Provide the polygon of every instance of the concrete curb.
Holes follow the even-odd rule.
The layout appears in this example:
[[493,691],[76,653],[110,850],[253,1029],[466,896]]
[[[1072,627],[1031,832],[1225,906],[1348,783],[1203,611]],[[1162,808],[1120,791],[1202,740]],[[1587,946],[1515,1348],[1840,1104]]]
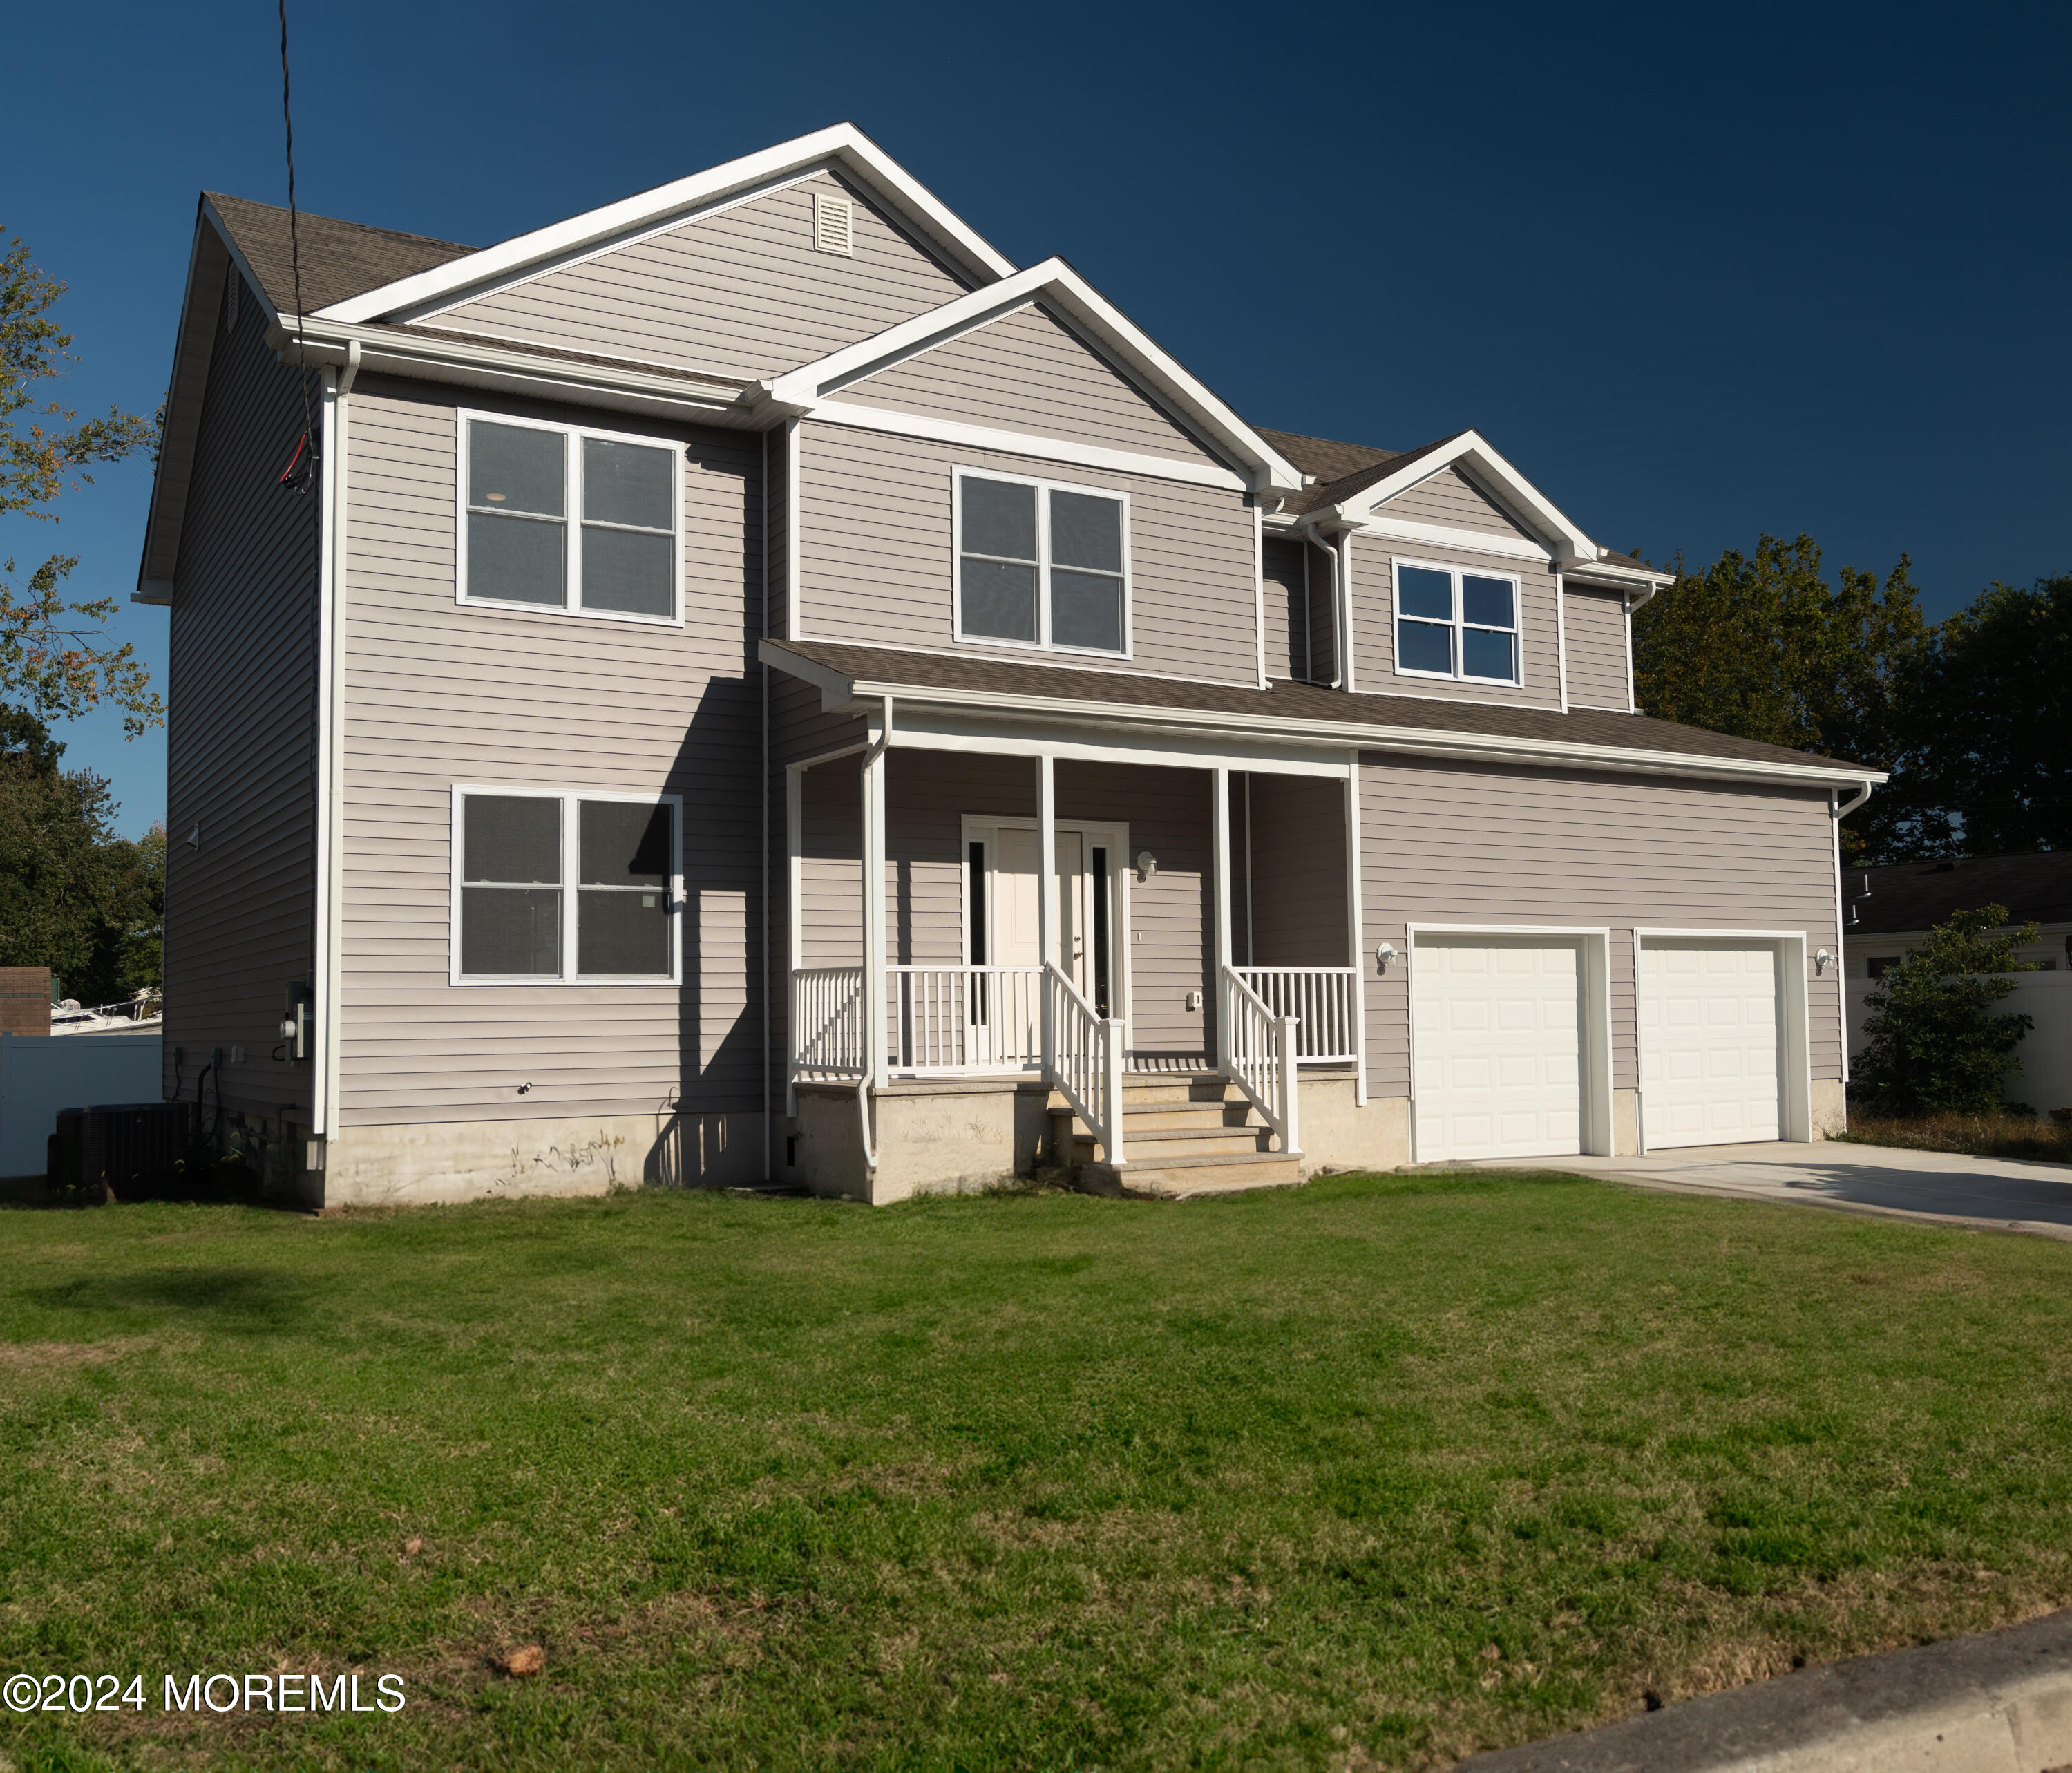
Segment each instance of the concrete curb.
[[1470,1758],[1458,1773],[2056,1773],[2072,1763],[2072,1609],[2027,1623],[1930,1646],[1853,1659],[1694,1700],[1588,1731]]

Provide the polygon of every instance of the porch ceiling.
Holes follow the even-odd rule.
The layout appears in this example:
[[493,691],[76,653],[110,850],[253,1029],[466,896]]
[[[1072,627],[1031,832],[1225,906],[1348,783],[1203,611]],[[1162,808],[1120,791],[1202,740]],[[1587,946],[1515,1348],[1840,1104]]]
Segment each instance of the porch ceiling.
[[894,725],[909,726],[915,738],[950,724],[939,719],[916,726],[924,709],[952,710],[990,722],[1033,722],[1051,729],[1096,722],[1105,727],[1193,729],[1230,750],[1287,755],[1353,747],[1738,780],[1792,780],[1826,786],[1882,782],[1886,777],[1867,767],[1638,715],[1585,710],[1560,710],[1346,692],[1296,683],[1262,689],[1130,673],[821,642],[764,640],[759,644],[765,663],[820,689],[826,710],[854,710],[890,696],[901,703]]

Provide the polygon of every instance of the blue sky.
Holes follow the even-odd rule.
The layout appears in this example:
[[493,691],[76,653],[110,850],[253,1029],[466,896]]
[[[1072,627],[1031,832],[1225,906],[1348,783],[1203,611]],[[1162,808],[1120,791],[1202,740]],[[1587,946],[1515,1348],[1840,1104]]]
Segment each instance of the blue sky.
[[[292,3],[299,196],[306,209],[483,245],[845,117],[859,123],[1018,263],[1060,253],[1245,414],[1261,424],[1401,448],[1474,424],[1601,541],[1696,562],[1803,529],[1840,563],[1885,568],[1909,552],[1934,615],[1988,583],[2072,570],[2072,108],[2063,101],[2072,14],[2065,5],[1375,7],[759,6]],[[275,17],[268,3],[35,8],[10,21],[9,130],[0,222],[72,288],[60,313],[78,340],[69,402],[150,411],[162,390],[199,189],[284,201]],[[149,481],[128,467],[68,498],[59,528],[0,518],[0,554],[80,553],[80,590],[132,590]],[[97,717],[68,730],[68,759],[111,775],[133,833],[163,808],[163,746]],[[119,630],[162,667],[166,615],[125,603]]]

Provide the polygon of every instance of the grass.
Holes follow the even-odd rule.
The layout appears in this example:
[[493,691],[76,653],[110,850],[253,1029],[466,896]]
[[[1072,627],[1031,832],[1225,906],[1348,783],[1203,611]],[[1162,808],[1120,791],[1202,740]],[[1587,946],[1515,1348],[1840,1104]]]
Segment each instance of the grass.
[[1950,1113],[1910,1118],[1878,1116],[1852,1108],[1848,1133],[1840,1137],[1853,1142],[1967,1154],[1986,1158],[2072,1163],[2072,1122],[2060,1123],[2050,1117],[2011,1113],[1972,1114]]
[[[233,1207],[154,1206],[0,1216],[0,1672],[145,1674],[149,1709],[0,1722],[0,1750],[20,1768],[818,1768],[863,1770],[1420,1767],[1816,1660],[1991,1626],[2072,1600],[2072,1246],[1552,1177],[1332,1178],[1304,1190],[1174,1207],[1043,1193],[889,1208],[672,1193],[303,1218]],[[401,1675],[409,1701],[401,1715],[195,1717],[158,1710],[162,1674],[288,1669]],[[536,1643],[545,1672],[513,1680],[495,1660]]]

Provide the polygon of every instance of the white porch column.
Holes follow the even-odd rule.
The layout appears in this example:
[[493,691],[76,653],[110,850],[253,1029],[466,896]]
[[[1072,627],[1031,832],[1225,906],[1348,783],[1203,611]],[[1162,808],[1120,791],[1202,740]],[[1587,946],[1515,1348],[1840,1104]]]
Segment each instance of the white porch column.
[[[1059,919],[1056,882],[1054,769],[1053,756],[1046,752],[1037,758],[1038,861],[1038,886],[1040,965],[1047,967],[1059,964]],[[1055,1074],[1054,992],[1046,973],[1038,977],[1042,1055],[1046,1082]]]
[[1345,782],[1348,906],[1350,956],[1355,980],[1352,1007],[1356,1072],[1355,1105],[1364,1107],[1368,1099],[1365,1004],[1368,965],[1364,951],[1361,829],[1359,806],[1359,754],[1356,749],[1348,753],[1349,771]]
[[1214,978],[1210,1000],[1215,1009],[1218,1069],[1228,1072],[1232,1056],[1223,969],[1231,964],[1232,956],[1231,878],[1229,821],[1230,771],[1225,767],[1212,768],[1212,838],[1214,877]]
[[787,844],[786,904],[787,936],[784,952],[787,1054],[786,1114],[796,1115],[796,1084],[800,1039],[799,993],[796,978],[803,961],[803,793],[805,765],[791,765],[786,768],[786,841]]
[[891,714],[889,697],[884,712],[870,721],[870,743],[861,768],[863,961],[865,1015],[865,1071],[874,1088],[885,1088],[890,1082],[886,993],[886,868],[885,834],[885,780]]

